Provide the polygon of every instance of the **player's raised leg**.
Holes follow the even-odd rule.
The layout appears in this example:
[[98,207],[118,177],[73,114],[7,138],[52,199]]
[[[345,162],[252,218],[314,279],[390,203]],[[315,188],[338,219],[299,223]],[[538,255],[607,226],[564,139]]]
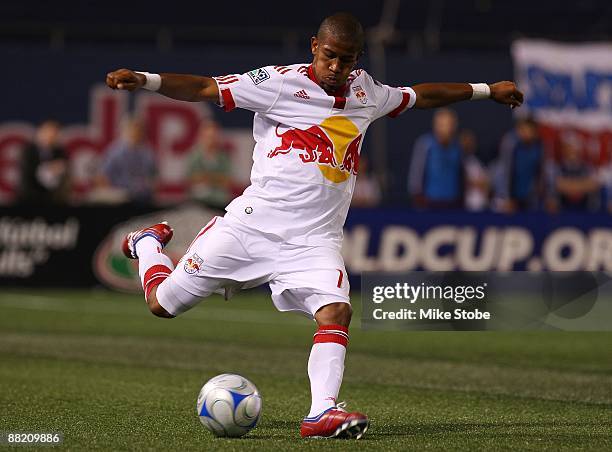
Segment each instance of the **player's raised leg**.
[[301,427],[301,437],[352,438],[359,439],[366,432],[369,422],[367,416],[358,412],[348,412],[344,409],[344,405],[336,403],[343,377],[345,356],[349,338],[348,331],[352,313],[351,304],[342,302],[325,305],[316,312],[315,316],[318,326],[314,339],[308,363],[308,371],[311,387],[312,404],[309,415],[303,420]]
[[147,304],[151,312],[158,317],[167,318],[174,317],[159,304],[156,294],[157,288],[173,271],[174,266],[170,258],[161,252],[173,236],[173,230],[167,223],[163,222],[146,228],[129,233],[124,240],[122,248],[125,255],[129,258],[139,260],[139,273]]

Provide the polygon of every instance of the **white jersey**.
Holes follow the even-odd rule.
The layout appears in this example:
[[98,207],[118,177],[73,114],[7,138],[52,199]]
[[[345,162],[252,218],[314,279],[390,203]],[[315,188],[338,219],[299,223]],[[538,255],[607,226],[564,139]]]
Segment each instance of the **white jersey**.
[[413,106],[417,96],[411,88],[395,88],[379,83],[363,70],[357,69],[350,74],[346,85],[333,95],[326,93],[315,81],[311,65],[297,64],[289,66],[269,66],[246,73],[215,77],[220,93],[220,103],[227,112],[237,107],[255,112],[253,132],[255,143],[250,186],[225,208],[229,213],[247,225],[263,232],[276,235],[288,243],[318,246],[341,247],[342,230],[349,208],[359,166],[359,155],[366,130],[373,121],[385,115],[394,117]]

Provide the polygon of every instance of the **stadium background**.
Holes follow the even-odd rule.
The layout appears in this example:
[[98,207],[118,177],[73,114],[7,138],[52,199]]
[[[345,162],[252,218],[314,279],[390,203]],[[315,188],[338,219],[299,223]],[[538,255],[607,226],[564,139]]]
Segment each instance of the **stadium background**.
[[[387,84],[405,85],[428,81],[494,81],[514,78],[517,68],[511,49],[518,40],[541,39],[570,44],[605,43],[612,49],[612,7],[606,1],[452,1],[316,2],[301,6],[278,1],[207,4],[188,2],[110,5],[102,2],[47,2],[27,0],[0,4],[0,87],[0,229],[1,343],[3,395],[10,416],[3,417],[0,430],[61,429],[74,447],[137,448],[134,438],[151,448],[161,448],[165,435],[176,434],[175,448],[193,448],[195,441],[210,441],[191,413],[199,382],[229,369],[252,376],[266,397],[266,419],[250,448],[295,447],[293,426],[283,416],[298,418],[307,395],[292,392],[305,382],[302,363],[283,368],[289,357],[305,355],[310,327],[304,320],[288,320],[272,311],[265,292],[250,292],[228,306],[216,300],[195,310],[193,317],[168,327],[149,317],[139,296],[122,294],[138,288],[135,269],[119,255],[117,246],[124,231],[162,216],[179,225],[171,252],[178,256],[193,235],[218,210],[188,201],[184,179],[185,154],[191,149],[199,120],[214,117],[238,150],[233,157],[239,182],[248,177],[251,113],[238,111],[229,114],[210,106],[176,104],[148,94],[115,93],[102,87],[106,72],[119,67],[216,75],[246,71],[260,66],[310,61],[308,41],[323,16],[340,9],[354,12],[368,30],[368,48],[360,65]],[[612,377],[609,333],[539,333],[468,335],[360,333],[357,320],[353,338],[356,360],[348,364],[346,392],[380,424],[367,447],[387,448],[460,447],[492,447],[518,440],[523,449],[552,441],[552,448],[610,448]],[[612,270],[612,226],[605,205],[599,211],[551,214],[541,211],[515,213],[413,210],[406,190],[412,147],[417,137],[430,129],[432,111],[411,111],[396,120],[384,119],[371,128],[363,148],[383,189],[382,203],[374,209],[355,209],[347,221],[345,254],[353,288],[358,288],[362,270],[523,270]],[[153,205],[103,206],[87,202],[93,168],[119,132],[120,117],[133,110],[149,119],[148,135],[160,164],[160,187]],[[15,201],[20,150],[40,122],[50,117],[61,121],[74,179],[73,202],[65,206],[29,206]],[[513,112],[491,102],[465,102],[455,107],[461,127],[472,129],[479,139],[479,156],[485,163],[495,160],[502,135],[513,127]],[[564,125],[585,135],[601,169],[610,164],[612,124],[612,63],[600,78],[601,102],[594,125],[582,120]],[[477,263],[460,259],[455,251],[466,235],[473,234],[473,256],[489,245],[496,250],[489,261]],[[579,90],[560,84],[565,95],[552,109],[573,111],[572,98]],[[149,396],[174,378],[182,379],[164,402]],[[46,423],[31,406],[52,403],[57,413]],[[584,75],[571,58],[561,64],[578,84]],[[553,152],[556,145],[556,124],[542,126]],[[381,375],[350,373],[370,366],[382,369]],[[397,411],[378,399],[393,398],[406,409]],[[432,250],[426,246],[442,232],[445,238]],[[513,257],[503,268],[498,257],[504,253]],[[87,412],[97,407],[104,416],[97,420]],[[93,390],[109,395],[116,389],[116,397],[89,396]],[[495,238],[477,247],[488,230]],[[117,402],[121,406],[116,420],[110,415]],[[75,427],[77,418],[87,419],[88,426]],[[281,325],[277,335],[270,333],[270,325]],[[135,413],[143,416],[135,423],[127,421]],[[214,442],[216,448],[235,446]]]

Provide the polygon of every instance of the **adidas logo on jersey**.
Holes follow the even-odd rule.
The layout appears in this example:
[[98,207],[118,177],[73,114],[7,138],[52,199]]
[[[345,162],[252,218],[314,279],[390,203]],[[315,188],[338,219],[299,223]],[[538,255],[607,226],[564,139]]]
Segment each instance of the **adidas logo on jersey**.
[[295,98],[296,97],[306,99],[310,99],[310,97],[305,90],[301,90],[294,93]]

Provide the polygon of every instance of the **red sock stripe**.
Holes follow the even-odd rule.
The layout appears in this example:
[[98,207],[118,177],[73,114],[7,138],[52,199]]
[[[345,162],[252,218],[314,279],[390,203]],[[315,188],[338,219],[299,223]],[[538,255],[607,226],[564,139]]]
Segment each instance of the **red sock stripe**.
[[348,328],[340,325],[326,325],[320,327],[314,335],[313,342],[316,343],[327,343],[331,342],[340,344],[346,347],[348,344],[349,337],[348,332]]
[[153,277],[156,273],[159,273],[170,274],[172,270],[168,267],[166,265],[158,264],[159,265],[154,265],[149,268],[145,273],[143,280],[143,284],[146,285],[148,280]]
[[153,288],[161,283],[165,279],[169,276],[171,272],[170,268],[164,265],[154,265],[147,270],[143,279],[143,288],[145,292],[145,295],[148,299],[148,296]]
[[348,346],[348,339],[342,336],[334,334],[316,334],[314,338],[314,343],[337,343],[346,347]]
[[145,299],[149,299],[148,298],[152,290],[164,281],[169,275],[170,274],[165,274],[167,275],[162,275],[154,278],[149,281],[145,288]]

